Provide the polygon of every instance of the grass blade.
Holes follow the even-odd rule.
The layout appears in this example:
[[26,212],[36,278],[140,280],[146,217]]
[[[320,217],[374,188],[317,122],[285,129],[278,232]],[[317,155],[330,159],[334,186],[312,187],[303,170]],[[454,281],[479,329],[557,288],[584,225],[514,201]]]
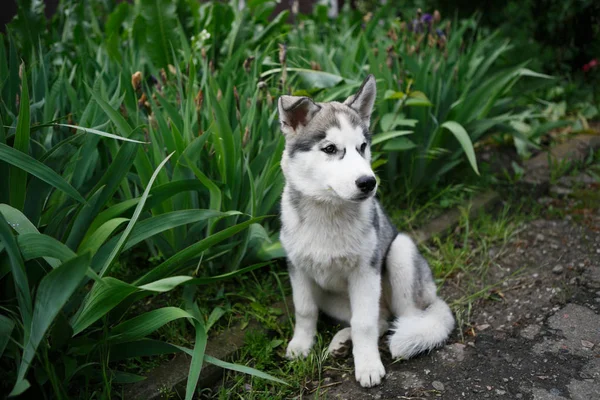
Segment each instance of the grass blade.
[[137,206],[131,219],[116,245],[111,252],[108,258],[102,266],[98,276],[102,277],[112,264],[120,252],[139,217],[141,213],[153,183],[161,169],[175,152],[173,152],[163,160],[154,172]]
[[257,217],[225,229],[214,234],[196,243],[177,253],[150,271],[134,282],[135,285],[141,285],[164,277],[175,272],[178,269],[173,267],[179,266],[186,261],[194,257],[198,256],[207,249],[228,238],[242,231],[252,224],[262,220],[266,217]]
[[31,324],[31,329],[28,341],[24,349],[22,358],[17,375],[17,382],[11,395],[14,395],[14,390],[21,384],[34,357],[38,347],[43,339],[50,325],[56,316],[66,303],[70,297],[80,285],[87,271],[89,265],[90,257],[89,252],[67,262],[50,272],[42,279],[38,288]]
[[0,358],[1,358],[8,343],[12,334],[15,324],[13,320],[3,315],[0,315]]
[[85,128],[80,126],[65,124],[54,124],[54,126],[59,126],[71,128],[79,130],[84,132],[89,133],[95,134],[100,136],[118,140],[131,142],[141,144],[147,144],[151,142],[145,142],[127,138],[105,132],[91,128]]
[[32,309],[32,300],[27,276],[24,265],[23,260],[16,241],[7,221],[1,213],[0,215],[0,238],[5,247],[9,259],[19,306],[19,310],[25,331],[25,337],[28,337],[33,312]]
[[140,315],[126,321],[113,328],[108,340],[112,342],[124,342],[141,339],[166,324],[174,320],[182,318],[189,318],[194,319],[195,317],[183,309],[175,307],[164,307]]
[[439,127],[447,129],[453,134],[460,144],[464,151],[471,166],[475,172],[479,175],[475,154],[472,142],[468,134],[462,125],[456,122],[452,121],[446,121]]
[[[17,123],[16,133],[14,143],[14,151],[19,152],[25,155],[29,155],[30,129],[30,105],[28,89],[27,75],[25,71],[24,64],[21,67],[23,71],[21,82],[20,108]],[[9,192],[10,202],[13,207],[22,210],[25,204],[27,175],[28,170],[14,164],[10,171],[10,188]]]
[[[52,169],[26,154],[10,147],[4,144],[0,143],[0,159],[22,170],[26,171],[59,190],[81,203],[85,203],[85,200],[78,191]],[[24,179],[18,183],[24,191],[26,187]],[[23,208],[17,206],[14,208]],[[10,190],[12,194],[13,189]],[[24,203],[24,195],[23,200]]]

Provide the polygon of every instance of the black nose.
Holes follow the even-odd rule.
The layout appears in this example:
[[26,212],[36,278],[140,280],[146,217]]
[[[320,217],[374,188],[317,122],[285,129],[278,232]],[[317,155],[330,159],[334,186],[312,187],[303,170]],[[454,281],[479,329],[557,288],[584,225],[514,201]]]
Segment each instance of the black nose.
[[364,193],[368,193],[372,191],[374,189],[376,185],[376,181],[375,177],[371,176],[363,176],[359,178],[355,181],[355,182],[358,188]]

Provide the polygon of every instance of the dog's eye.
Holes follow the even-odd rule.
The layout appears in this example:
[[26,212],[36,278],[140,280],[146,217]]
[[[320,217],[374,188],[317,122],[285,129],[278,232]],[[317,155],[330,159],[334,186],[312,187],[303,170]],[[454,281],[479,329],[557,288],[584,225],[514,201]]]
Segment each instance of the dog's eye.
[[360,150],[361,153],[364,154],[366,150],[367,143],[366,142],[362,144]]
[[335,145],[329,144],[331,145],[329,145],[321,150],[327,154],[335,154],[337,151],[337,149]]

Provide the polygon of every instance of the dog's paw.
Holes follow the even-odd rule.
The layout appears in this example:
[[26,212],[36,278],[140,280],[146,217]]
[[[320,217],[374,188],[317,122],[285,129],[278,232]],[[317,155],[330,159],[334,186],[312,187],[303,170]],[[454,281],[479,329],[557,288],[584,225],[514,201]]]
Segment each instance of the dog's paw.
[[312,347],[313,342],[312,338],[304,337],[293,337],[288,346],[286,352],[286,358],[291,360],[301,358],[305,358],[309,353]]
[[355,363],[355,377],[358,383],[363,387],[372,387],[380,384],[382,379],[386,375],[385,369],[379,357],[371,359],[366,359],[361,361],[357,360]]
[[340,358],[348,356],[352,347],[351,334],[351,328],[345,328],[336,333],[328,347],[328,354],[335,358]]

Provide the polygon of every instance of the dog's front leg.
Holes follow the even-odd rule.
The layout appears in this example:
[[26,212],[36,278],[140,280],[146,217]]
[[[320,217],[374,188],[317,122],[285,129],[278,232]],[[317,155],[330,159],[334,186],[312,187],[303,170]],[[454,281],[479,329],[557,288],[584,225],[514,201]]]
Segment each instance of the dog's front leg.
[[348,284],[352,315],[351,320],[351,334],[353,345],[353,352],[355,367],[355,378],[364,387],[371,387],[379,384],[385,375],[385,369],[381,361],[378,345],[379,331],[378,323],[379,315],[379,305],[381,290],[381,277],[371,266],[364,266],[350,276]]
[[315,297],[313,283],[309,277],[301,270],[290,266],[289,272],[292,288],[295,311],[295,324],[294,335],[287,348],[286,357],[290,359],[294,359],[300,357],[306,357],[313,345],[315,335],[318,316],[318,308]]

